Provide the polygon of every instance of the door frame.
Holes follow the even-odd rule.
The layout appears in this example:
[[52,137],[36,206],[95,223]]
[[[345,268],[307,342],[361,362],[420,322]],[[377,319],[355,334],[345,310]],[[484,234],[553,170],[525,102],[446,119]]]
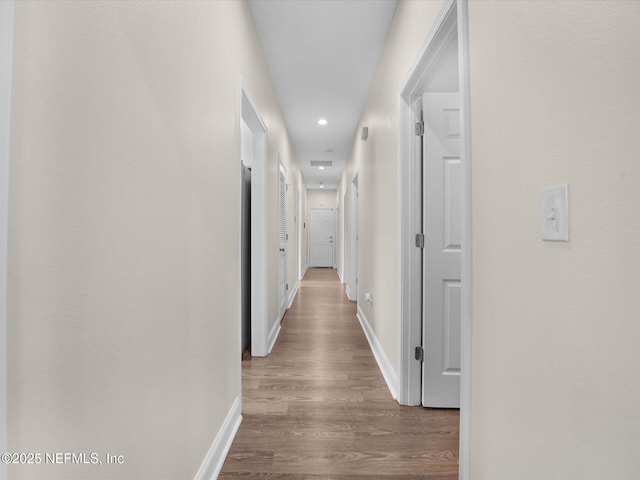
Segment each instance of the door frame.
[[[267,247],[268,239],[267,218],[268,212],[267,179],[268,141],[267,128],[257,111],[242,77],[239,78],[238,98],[237,142],[238,154],[238,195],[241,196],[242,169],[241,148],[241,120],[245,122],[253,134],[253,156],[251,191],[251,356],[265,356],[269,354],[268,333],[268,282]],[[238,268],[241,273],[238,279],[240,292],[242,278],[241,261],[239,254],[238,259]],[[239,315],[238,328],[241,329],[241,299],[239,294]],[[239,209],[238,214],[238,231],[241,236],[241,213]],[[237,208],[241,209],[241,201]],[[241,359],[241,351],[238,358]]]
[[298,280],[302,280],[302,272],[303,268],[302,263],[302,198],[300,189],[297,189],[297,229],[297,260],[298,258],[297,267],[297,274]]
[[347,286],[345,290],[349,300],[358,302],[358,242],[359,208],[359,173],[356,171],[349,185],[349,226],[350,224],[348,244],[349,242],[349,274],[347,280]]
[[346,263],[347,235],[347,208],[349,204],[347,198],[348,200],[348,192],[346,189],[344,192],[342,204],[342,212],[341,239],[340,243],[341,247],[341,257],[340,261],[341,265],[341,281],[343,284],[347,283],[346,267]]
[[[10,168],[11,146],[11,112],[13,49],[14,0],[0,2],[0,451],[7,452],[8,386],[7,332],[8,320],[8,266],[9,252],[8,248],[9,212]],[[7,479],[7,469],[4,464],[0,464],[0,480]]]
[[[335,245],[335,238],[336,234],[335,229],[335,221],[337,209],[322,207],[314,207],[309,209],[309,227],[308,232],[309,254],[309,264],[310,268],[315,268],[311,263],[311,247],[312,243],[311,238],[312,227],[311,229],[312,221],[312,211],[316,211],[320,210],[325,211],[332,211],[332,240],[332,252],[331,267],[325,267],[328,268],[335,268],[335,253],[336,249]],[[324,266],[319,268],[325,268]]]
[[461,375],[459,480],[469,480],[469,446],[471,378],[472,272],[472,207],[470,137],[468,6],[467,0],[447,0],[435,21],[399,90],[398,101],[399,140],[398,145],[398,180],[399,202],[398,206],[399,258],[398,284],[400,327],[399,389],[398,402],[405,405],[419,405],[421,401],[421,363],[414,358],[414,347],[421,345],[422,305],[422,284],[420,263],[422,253],[415,245],[415,235],[422,232],[422,210],[419,206],[421,194],[421,181],[419,177],[420,137],[415,135],[414,126],[419,119],[417,97],[422,95],[421,83],[433,71],[434,63],[452,28],[456,28],[458,39],[459,88],[461,103],[461,158],[464,187],[462,207],[463,212],[461,266]]

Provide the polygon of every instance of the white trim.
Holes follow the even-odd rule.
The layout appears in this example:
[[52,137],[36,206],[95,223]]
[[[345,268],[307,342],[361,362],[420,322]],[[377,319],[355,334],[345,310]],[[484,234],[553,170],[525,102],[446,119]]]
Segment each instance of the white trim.
[[347,275],[347,296],[352,301],[357,301],[358,293],[358,267],[359,245],[358,239],[360,226],[359,211],[359,171],[356,171],[352,177],[349,187],[349,222],[350,226],[349,237],[349,267]]
[[350,285],[346,284],[345,289],[345,293],[347,297],[350,301],[356,301],[356,300],[353,296],[350,291],[349,286]]
[[342,226],[341,249],[341,272],[339,272],[341,281],[343,284],[347,284],[346,277],[346,265],[347,237],[347,206],[349,205],[348,200],[348,191],[346,188],[343,193],[343,197]]
[[398,188],[400,193],[398,206],[399,232],[399,277],[398,292],[400,300],[399,308],[400,324],[399,346],[400,350],[399,403],[406,405],[421,405],[421,363],[414,358],[414,348],[422,344],[422,271],[420,266],[422,261],[422,251],[415,246],[415,235],[422,232],[422,210],[419,199],[421,188],[419,169],[420,146],[412,128],[418,118],[416,98],[422,96],[421,84],[428,73],[429,68],[438,57],[448,35],[456,23],[455,10],[455,0],[448,0],[439,13],[416,58],[412,64],[399,92],[398,103],[398,136]]
[[298,183],[297,190],[297,248],[298,254],[297,271],[298,281],[302,278],[303,265],[302,264],[302,254],[303,232],[303,219],[302,198],[302,194]]
[[382,346],[370,325],[364,313],[358,304],[357,311],[357,317],[361,325],[376,361],[393,399],[397,399],[397,390],[398,380],[397,375]]
[[411,405],[420,403],[420,374],[420,366],[413,358],[413,347],[421,344],[420,335],[414,318],[422,313],[415,301],[415,292],[421,288],[417,285],[421,280],[414,269],[416,253],[413,236],[418,232],[420,215],[415,208],[418,193],[413,181],[415,173],[412,165],[416,156],[416,141],[411,129],[416,119],[413,109],[415,96],[423,94],[418,88],[442,44],[441,40],[453,24],[458,32],[459,86],[461,95],[462,161],[463,177],[465,184],[463,204],[462,253],[461,278],[462,282],[461,303],[462,312],[461,327],[461,374],[459,480],[469,480],[471,377],[472,254],[471,161],[470,130],[468,0],[447,0],[434,23],[400,90],[398,101],[398,149],[399,229],[399,281],[400,348],[399,403]]
[[268,344],[267,355],[271,353],[281,330],[281,324],[282,316],[273,326],[269,333],[268,340]]
[[420,155],[420,150],[416,148],[416,143],[412,137],[411,127],[418,119],[411,103],[407,103],[399,96],[398,134],[399,136],[398,189],[400,193],[398,207],[399,256],[398,263],[398,288],[400,328],[400,342],[399,363],[400,367],[399,390],[399,403],[403,405],[421,405],[421,365],[412,354],[415,347],[421,345],[422,287],[421,278],[422,252],[414,244],[415,235],[421,231],[421,205],[416,200],[420,194],[420,179],[416,157]]
[[320,207],[320,208],[313,207],[308,209],[309,231],[308,237],[309,239],[309,266],[312,268],[330,268],[335,269],[335,250],[336,252],[335,242],[332,243],[332,256],[331,265],[317,265],[311,266],[310,264],[311,256],[310,252],[312,243],[310,235],[311,235],[311,212],[320,210],[327,211],[331,211],[332,215],[332,236],[336,237],[335,226],[336,209]]
[[472,379],[471,375],[472,367],[471,353],[472,343],[472,298],[473,278],[472,274],[473,236],[471,131],[470,68],[469,51],[468,0],[458,0],[457,19],[458,33],[459,76],[461,99],[462,172],[464,184],[463,215],[463,246],[461,256],[461,379],[459,451],[459,480],[470,480],[470,427]]
[[421,140],[414,133],[413,125],[420,120],[421,104],[424,82],[432,71],[432,66],[440,59],[449,39],[456,34],[456,4],[454,0],[448,0],[440,12],[408,74],[400,91],[398,102],[399,143],[398,184],[400,194],[398,207],[399,233],[399,264],[400,332],[399,338],[400,386],[399,402],[404,405],[421,405],[421,393],[422,365],[414,358],[414,349],[422,344],[422,250],[415,247],[415,235],[423,232],[423,220],[422,203],[420,198],[422,186],[421,163]]
[[308,263],[304,266],[300,279],[303,279],[305,275],[307,270],[309,267]]
[[[251,331],[251,355],[256,356],[266,356],[268,352],[268,337],[267,333],[268,325],[269,300],[268,295],[267,229],[268,206],[267,183],[268,141],[267,128],[257,111],[241,76],[239,82],[239,111],[238,126],[243,119],[254,134],[254,156],[252,170],[251,195]],[[242,140],[238,137],[238,171],[241,172],[240,146]],[[241,214],[238,214],[239,222],[241,222]],[[240,174],[239,182],[243,181]]]
[[296,280],[296,282],[293,288],[290,292],[290,293],[287,305],[287,310],[290,309],[299,289],[300,284],[300,280]]
[[218,476],[234,439],[242,421],[241,410],[241,398],[237,396],[223,423],[204,460],[194,478],[194,480],[215,480]]
[[[8,240],[9,216],[9,189],[11,122],[12,67],[13,45],[14,0],[0,2],[0,453],[7,451],[8,389],[7,329],[8,317]],[[0,464],[0,480],[4,480],[8,477],[5,464]]]

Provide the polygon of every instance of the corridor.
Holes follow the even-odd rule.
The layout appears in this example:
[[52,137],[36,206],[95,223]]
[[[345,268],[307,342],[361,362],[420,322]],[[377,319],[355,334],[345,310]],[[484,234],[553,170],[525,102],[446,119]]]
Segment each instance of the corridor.
[[348,301],[334,269],[308,269],[294,303],[283,319],[280,336],[270,356],[263,358],[252,357],[242,362],[243,393],[242,423],[219,476],[220,480],[239,478],[273,480],[401,479],[406,480],[430,479],[451,480],[458,478],[458,441],[459,415],[457,410],[437,410],[400,406],[391,398],[356,316],[356,304]]

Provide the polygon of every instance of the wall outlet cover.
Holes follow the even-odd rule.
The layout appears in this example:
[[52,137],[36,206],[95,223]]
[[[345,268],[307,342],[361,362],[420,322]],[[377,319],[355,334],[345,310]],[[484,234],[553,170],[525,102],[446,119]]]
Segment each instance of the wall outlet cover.
[[569,219],[568,196],[568,184],[559,186],[546,188],[542,190],[541,203],[541,220],[542,240],[549,241],[569,241]]

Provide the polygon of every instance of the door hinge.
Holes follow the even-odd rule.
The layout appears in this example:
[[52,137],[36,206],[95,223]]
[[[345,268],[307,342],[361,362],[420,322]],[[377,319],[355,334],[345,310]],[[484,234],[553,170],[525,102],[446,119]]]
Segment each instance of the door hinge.
[[415,135],[419,136],[423,136],[424,134],[425,128],[424,121],[420,121],[415,123]]
[[425,244],[425,237],[423,233],[419,233],[421,234],[416,234],[415,239],[415,243],[416,247],[420,248],[424,248]]
[[420,362],[424,361],[424,350],[422,346],[419,346],[415,347],[414,356],[415,354],[415,360],[422,361]]
[[285,238],[288,242],[288,234],[286,234],[286,238]]
[[286,289],[288,292],[289,287],[288,282],[286,285]]

